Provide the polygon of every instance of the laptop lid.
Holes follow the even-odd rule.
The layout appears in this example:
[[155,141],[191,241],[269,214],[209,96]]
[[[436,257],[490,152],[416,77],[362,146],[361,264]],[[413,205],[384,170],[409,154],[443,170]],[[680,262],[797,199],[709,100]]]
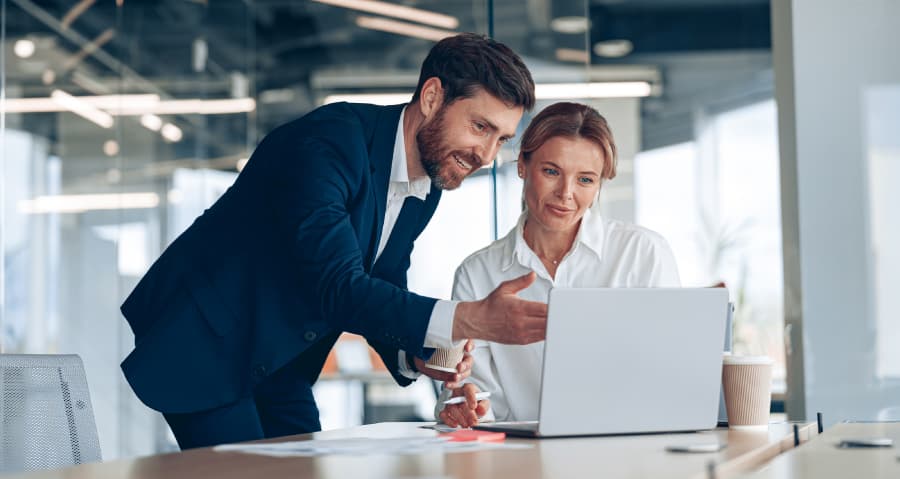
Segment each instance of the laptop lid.
[[710,429],[716,427],[721,377],[722,353],[728,304],[728,292],[723,288],[660,288],[644,289],[622,288],[555,288],[550,294],[540,402],[538,435],[557,436],[688,431]]

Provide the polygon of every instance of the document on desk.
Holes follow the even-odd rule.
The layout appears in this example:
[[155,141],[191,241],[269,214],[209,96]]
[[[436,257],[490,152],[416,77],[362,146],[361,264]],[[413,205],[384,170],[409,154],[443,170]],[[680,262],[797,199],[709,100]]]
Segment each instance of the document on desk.
[[309,457],[325,455],[362,455],[381,454],[390,455],[469,452],[481,450],[500,449],[523,449],[533,447],[529,444],[515,444],[480,442],[452,442],[444,437],[407,437],[390,439],[378,438],[361,438],[316,440],[253,444],[230,444],[217,446],[213,449],[218,452],[238,452],[278,457]]

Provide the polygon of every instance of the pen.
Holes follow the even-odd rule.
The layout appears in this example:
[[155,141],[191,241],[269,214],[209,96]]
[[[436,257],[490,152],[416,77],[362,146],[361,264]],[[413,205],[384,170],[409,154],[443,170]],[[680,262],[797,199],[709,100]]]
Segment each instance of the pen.
[[[457,396],[459,397],[454,397],[447,400],[442,403],[448,405],[465,403],[466,399],[464,396]],[[490,397],[491,393],[486,391],[487,392],[480,392],[476,393],[476,400],[480,401],[481,400],[486,399]]]

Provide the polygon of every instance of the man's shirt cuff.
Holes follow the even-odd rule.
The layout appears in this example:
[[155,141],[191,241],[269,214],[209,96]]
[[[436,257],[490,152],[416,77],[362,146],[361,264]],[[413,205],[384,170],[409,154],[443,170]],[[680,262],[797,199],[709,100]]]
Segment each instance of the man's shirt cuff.
[[424,344],[425,347],[436,348],[449,349],[460,346],[465,340],[460,340],[455,343],[452,341],[453,323],[456,308],[459,301],[438,300],[433,308],[428,327],[426,332]]

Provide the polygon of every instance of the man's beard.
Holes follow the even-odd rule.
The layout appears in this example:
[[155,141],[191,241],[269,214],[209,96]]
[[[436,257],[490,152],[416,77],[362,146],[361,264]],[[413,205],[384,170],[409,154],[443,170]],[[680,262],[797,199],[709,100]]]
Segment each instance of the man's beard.
[[[422,165],[435,187],[442,190],[451,190],[456,189],[467,175],[461,174],[450,162],[455,162],[454,155],[462,161],[469,160],[468,164],[472,165],[473,170],[481,164],[481,160],[470,153],[452,150],[446,143],[443,133],[445,129],[444,122],[444,107],[441,107],[432,121],[421,128],[416,135],[416,140]],[[450,171],[442,173],[445,169]]]

